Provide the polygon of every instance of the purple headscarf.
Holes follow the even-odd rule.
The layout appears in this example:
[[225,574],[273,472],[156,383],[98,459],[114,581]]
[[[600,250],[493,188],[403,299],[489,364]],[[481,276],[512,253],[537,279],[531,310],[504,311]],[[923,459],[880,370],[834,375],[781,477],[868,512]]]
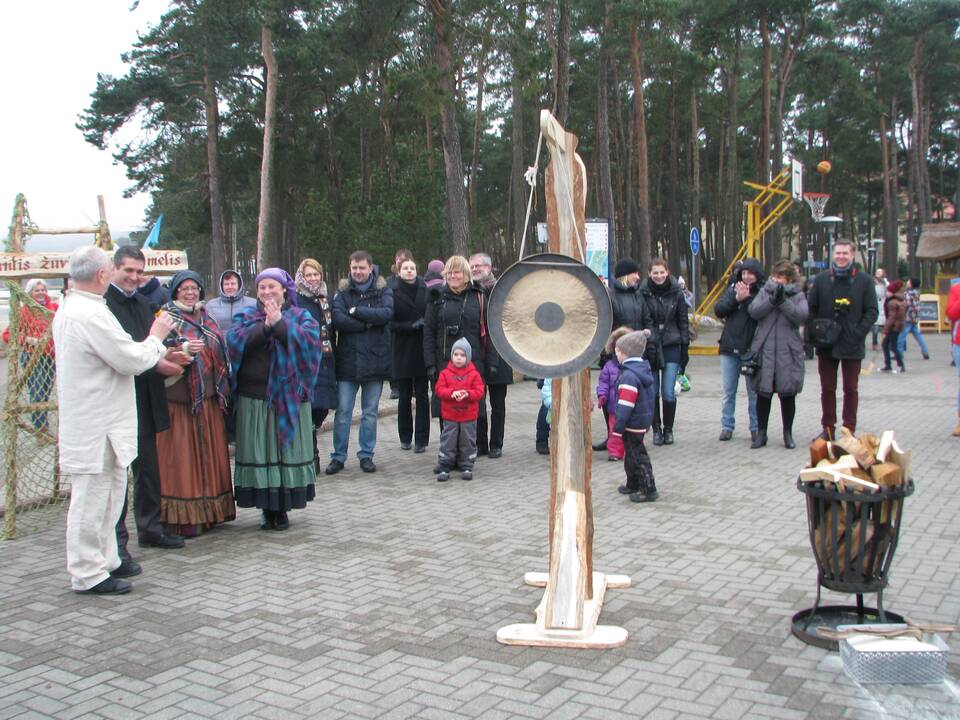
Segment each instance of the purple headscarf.
[[274,267],[265,269],[258,274],[255,279],[254,286],[256,288],[261,280],[266,279],[270,279],[275,281],[282,285],[286,291],[286,299],[292,306],[297,306],[297,295],[295,282],[288,272],[281,268]]

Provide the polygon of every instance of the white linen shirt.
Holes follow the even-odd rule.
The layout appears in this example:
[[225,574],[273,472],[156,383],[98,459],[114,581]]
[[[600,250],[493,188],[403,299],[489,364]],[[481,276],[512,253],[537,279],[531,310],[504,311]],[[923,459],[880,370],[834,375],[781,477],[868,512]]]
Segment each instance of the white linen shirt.
[[129,465],[137,456],[137,417],[134,376],[152,368],[165,353],[165,348],[158,338],[149,336],[142,342],[136,342],[124,331],[102,296],[74,289],[63,301],[53,319],[52,330],[57,356],[56,371],[59,402],[59,450],[61,471],[65,474],[97,474],[102,473],[105,443],[109,441],[120,465]]

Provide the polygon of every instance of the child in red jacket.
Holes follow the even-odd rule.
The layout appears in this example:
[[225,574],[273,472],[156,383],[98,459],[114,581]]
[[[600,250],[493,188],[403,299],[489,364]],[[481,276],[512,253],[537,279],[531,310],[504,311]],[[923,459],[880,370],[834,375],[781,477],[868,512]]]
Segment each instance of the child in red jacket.
[[440,372],[434,391],[440,399],[443,427],[441,432],[437,480],[441,482],[449,480],[450,472],[454,467],[460,467],[463,480],[472,480],[473,468],[477,453],[477,420],[479,412],[479,403],[483,397],[485,389],[483,379],[472,363],[472,350],[468,341],[462,337],[454,343],[451,349],[451,362]]

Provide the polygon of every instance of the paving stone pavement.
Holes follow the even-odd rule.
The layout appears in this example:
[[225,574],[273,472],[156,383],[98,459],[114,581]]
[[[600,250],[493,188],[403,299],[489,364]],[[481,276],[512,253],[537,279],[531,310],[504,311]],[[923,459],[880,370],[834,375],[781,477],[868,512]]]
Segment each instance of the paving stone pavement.
[[[540,399],[531,381],[509,389],[506,451],[500,460],[480,459],[474,482],[433,480],[436,438],[425,456],[399,450],[395,416],[380,420],[376,475],[362,474],[353,458],[341,475],[318,478],[317,500],[294,514],[289,532],[261,532],[255,510],[241,510],[236,521],[189,542],[183,551],[140,550],[144,572],[128,597],[94,598],[70,593],[65,567],[63,521],[35,535],[0,544],[0,718],[56,717],[139,718],[609,718],[960,718],[960,635],[954,635],[946,683],[933,687],[859,686],[845,677],[837,654],[805,645],[790,635],[790,617],[813,603],[817,575],[807,535],[803,501],[793,484],[806,451],[782,448],[775,406],[768,448],[749,450],[744,395],[733,442],[718,443],[720,397],[717,358],[693,357],[689,369],[694,389],[680,397],[675,446],[650,449],[662,499],[649,506],[632,504],[616,492],[623,466],[594,455],[595,569],[632,576],[631,588],[609,591],[600,621],[629,629],[627,646],[606,651],[506,647],[494,641],[497,628],[531,620],[542,591],[522,585],[523,572],[546,570],[548,459],[533,452],[534,420]],[[885,602],[887,608],[923,621],[960,622],[958,439],[948,436],[954,425],[957,382],[944,335],[930,337],[933,359],[924,363],[911,344],[906,375],[864,377],[861,386],[861,429],[893,429],[913,452],[917,493],[906,502],[901,540]],[[818,380],[811,361],[795,427],[798,440],[813,437],[819,430]],[[850,596],[826,593],[826,602],[846,603]],[[595,412],[592,430],[603,429]]]

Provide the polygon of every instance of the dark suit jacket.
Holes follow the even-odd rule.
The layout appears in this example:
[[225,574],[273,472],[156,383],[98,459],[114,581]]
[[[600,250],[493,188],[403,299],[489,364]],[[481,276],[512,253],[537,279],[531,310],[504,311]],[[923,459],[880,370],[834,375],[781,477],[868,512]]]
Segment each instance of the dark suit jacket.
[[[169,418],[163,377],[154,367],[135,377],[135,385],[138,421],[138,435],[152,435],[169,428]],[[112,283],[105,294],[107,306],[118,320],[121,326],[131,337],[134,341],[143,341],[147,337],[154,318],[154,314],[147,299],[137,292],[129,298]]]

